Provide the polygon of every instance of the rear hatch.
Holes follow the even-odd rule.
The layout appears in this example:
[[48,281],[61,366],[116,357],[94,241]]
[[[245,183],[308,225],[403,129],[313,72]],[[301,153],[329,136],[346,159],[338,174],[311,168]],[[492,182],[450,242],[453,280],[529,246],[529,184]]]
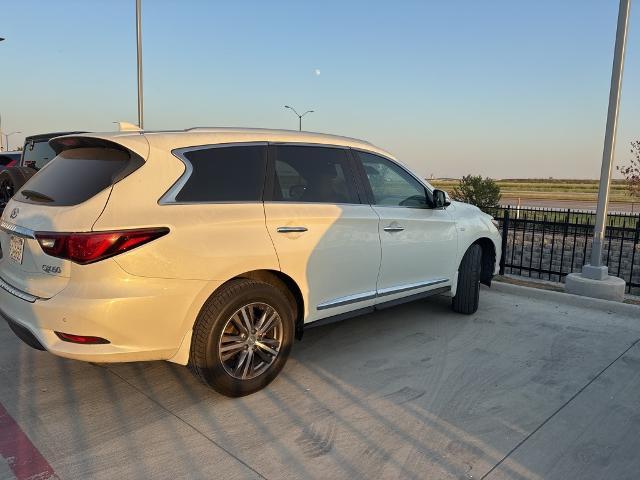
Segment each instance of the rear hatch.
[[57,156],[45,166],[18,191],[3,212],[0,228],[0,241],[3,256],[0,260],[0,281],[7,287],[41,298],[50,298],[66,287],[71,274],[71,261],[47,255],[36,238],[37,233],[48,232],[90,232],[105,207],[114,184],[134,171],[144,163],[142,156],[118,143],[103,139],[83,137],[63,137],[51,143],[57,151]]

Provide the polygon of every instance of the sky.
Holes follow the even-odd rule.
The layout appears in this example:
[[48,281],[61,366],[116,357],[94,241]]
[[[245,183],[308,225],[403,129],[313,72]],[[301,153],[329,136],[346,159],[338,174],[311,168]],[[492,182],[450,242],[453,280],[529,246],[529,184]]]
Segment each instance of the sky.
[[[300,111],[316,110],[303,119],[304,130],[357,137],[386,149],[423,176],[450,177],[475,174],[497,178],[597,178],[600,171],[618,7],[617,0],[502,0],[290,1],[142,0],[145,129],[178,129],[196,126],[230,126],[297,129],[297,117],[283,105],[291,105]],[[137,122],[135,23],[135,0],[0,0],[0,66],[0,111],[4,132],[22,131],[10,137],[11,146],[21,144],[24,135],[63,130],[110,131],[116,121]],[[624,163],[630,159],[630,141],[640,138],[640,4],[632,5],[615,162]]]

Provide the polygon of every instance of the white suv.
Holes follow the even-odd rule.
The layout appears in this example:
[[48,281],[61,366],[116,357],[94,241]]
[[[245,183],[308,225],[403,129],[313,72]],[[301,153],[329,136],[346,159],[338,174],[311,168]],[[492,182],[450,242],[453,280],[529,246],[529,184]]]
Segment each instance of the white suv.
[[85,134],[57,137],[50,142],[58,156],[24,185],[8,204],[1,221],[0,312],[17,335],[32,346],[64,357],[95,362],[166,360],[190,366],[196,376],[223,394],[237,396],[255,392],[274,379],[287,361],[294,337],[301,338],[304,326],[337,320],[434,294],[450,294],[454,311],[470,314],[477,310],[480,282],[489,284],[498,266],[501,248],[500,235],[490,217],[471,205],[449,201],[444,192],[432,188],[382,150],[366,142],[342,137],[302,132],[252,129],[198,128],[185,131]]

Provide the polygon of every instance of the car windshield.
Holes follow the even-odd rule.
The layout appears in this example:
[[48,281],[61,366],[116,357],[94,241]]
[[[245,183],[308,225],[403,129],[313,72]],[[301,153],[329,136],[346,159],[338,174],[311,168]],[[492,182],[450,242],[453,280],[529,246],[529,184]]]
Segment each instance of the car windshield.
[[47,140],[40,140],[42,141],[31,142],[27,143],[24,150],[23,162],[23,166],[27,166],[38,170],[45,166],[49,161],[53,159],[56,155],[53,149],[49,145]]

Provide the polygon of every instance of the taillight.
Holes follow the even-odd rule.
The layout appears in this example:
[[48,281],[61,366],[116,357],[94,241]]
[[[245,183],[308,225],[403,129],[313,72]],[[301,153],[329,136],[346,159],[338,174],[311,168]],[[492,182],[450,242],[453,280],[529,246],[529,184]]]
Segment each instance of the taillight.
[[44,252],[48,255],[68,260],[80,264],[90,264],[125,252],[163,236],[170,232],[167,227],[149,228],[132,230],[71,233],[36,232],[35,236]]

